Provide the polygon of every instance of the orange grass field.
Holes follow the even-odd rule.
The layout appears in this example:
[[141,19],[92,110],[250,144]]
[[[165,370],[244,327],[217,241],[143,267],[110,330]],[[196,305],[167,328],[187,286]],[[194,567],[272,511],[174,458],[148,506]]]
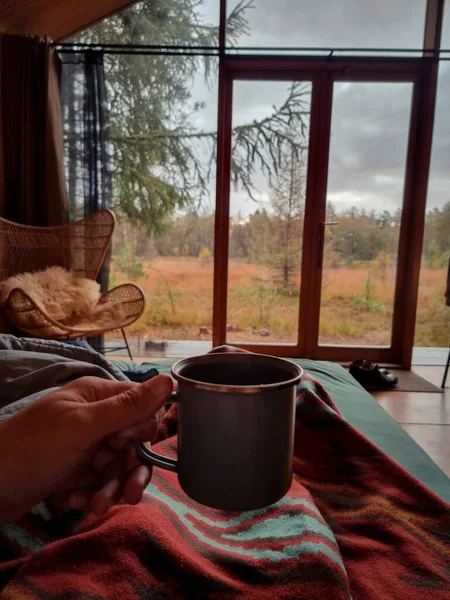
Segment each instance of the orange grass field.
[[[151,261],[143,261],[145,277],[136,281],[146,292],[147,306],[144,314],[138,322],[130,328],[130,334],[154,339],[207,340],[211,338],[213,270],[212,258],[202,262],[198,258],[182,257],[159,257]],[[395,268],[388,268],[382,273],[372,270],[368,281],[369,264],[358,268],[333,268],[324,270],[320,327],[320,343],[386,345],[390,342],[395,279]],[[228,320],[229,328],[228,341],[295,342],[299,305],[298,289],[299,276],[294,278],[297,284],[286,293],[273,280],[273,273],[261,266],[232,260],[229,267]],[[450,322],[450,308],[445,306],[444,293],[446,274],[444,270],[422,269],[420,284],[415,346],[447,346],[449,342]],[[114,283],[127,282],[127,277],[112,268]]]

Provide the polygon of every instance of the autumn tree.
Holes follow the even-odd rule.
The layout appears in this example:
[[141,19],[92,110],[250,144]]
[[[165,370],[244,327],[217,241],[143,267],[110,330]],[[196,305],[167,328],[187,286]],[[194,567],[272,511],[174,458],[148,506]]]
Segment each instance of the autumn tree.
[[432,268],[443,268],[447,265],[450,254],[450,202],[446,202],[441,208],[437,207],[428,212],[426,216],[423,246],[423,255],[425,259],[426,265]]
[[298,153],[292,144],[283,150],[281,163],[271,188],[270,202],[273,213],[273,222],[270,263],[280,274],[284,289],[288,289],[292,282],[294,274],[300,270],[303,233],[303,224],[305,205],[306,176],[305,151]]

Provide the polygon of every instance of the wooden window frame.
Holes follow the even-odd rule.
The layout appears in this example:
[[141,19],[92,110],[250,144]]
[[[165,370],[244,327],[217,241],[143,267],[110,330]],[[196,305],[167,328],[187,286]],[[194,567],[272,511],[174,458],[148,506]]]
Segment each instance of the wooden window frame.
[[[229,212],[233,84],[234,80],[249,80],[284,81],[299,80],[312,82],[309,152],[299,317],[297,342],[293,344],[260,344],[232,343],[242,349],[288,357],[306,357],[314,359],[348,362],[356,355],[383,363],[400,365],[410,369],[414,336],[429,171],[436,96],[438,60],[444,0],[428,0],[422,56],[410,58],[396,57],[309,57],[257,55],[232,56],[225,53],[225,1],[222,0],[220,30],[218,132],[214,270],[213,346],[226,344],[228,274]],[[339,80],[374,82],[412,82],[413,88],[399,245],[391,345],[387,347],[355,347],[318,345],[323,244],[320,240],[320,224],[325,221],[325,214],[333,82]]]

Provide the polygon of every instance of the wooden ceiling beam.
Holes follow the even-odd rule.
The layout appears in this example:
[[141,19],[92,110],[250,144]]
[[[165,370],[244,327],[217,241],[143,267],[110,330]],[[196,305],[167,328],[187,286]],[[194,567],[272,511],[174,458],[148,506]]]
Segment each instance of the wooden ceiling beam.
[[135,2],[137,0],[0,0],[0,31],[4,32],[47,36],[56,41],[64,39],[94,23],[118,11]]

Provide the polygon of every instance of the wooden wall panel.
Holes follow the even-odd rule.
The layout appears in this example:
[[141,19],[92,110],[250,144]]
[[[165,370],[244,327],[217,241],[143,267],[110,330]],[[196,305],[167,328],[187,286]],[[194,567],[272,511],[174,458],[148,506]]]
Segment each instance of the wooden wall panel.
[[31,34],[47,36],[54,40],[60,40],[115,12],[118,11],[137,0],[0,0],[0,32]]

